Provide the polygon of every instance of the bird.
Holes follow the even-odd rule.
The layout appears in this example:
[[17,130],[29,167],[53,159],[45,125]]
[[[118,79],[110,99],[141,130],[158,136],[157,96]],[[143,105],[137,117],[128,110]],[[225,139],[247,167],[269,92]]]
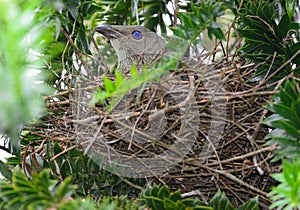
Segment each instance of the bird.
[[100,24],[94,28],[95,31],[100,33],[109,39],[111,44],[115,51],[117,55],[118,59],[118,65],[117,69],[122,72],[125,72],[130,70],[133,64],[137,65],[137,69],[141,69],[142,65],[149,65],[163,56],[167,51],[166,47],[166,43],[164,39],[154,32],[142,26],[138,25],[130,26],[116,25]]

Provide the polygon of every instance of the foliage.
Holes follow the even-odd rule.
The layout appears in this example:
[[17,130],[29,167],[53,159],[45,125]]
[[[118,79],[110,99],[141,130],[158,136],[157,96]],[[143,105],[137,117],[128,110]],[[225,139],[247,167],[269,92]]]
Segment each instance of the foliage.
[[[299,161],[294,158],[299,158],[300,152],[300,112],[300,98],[299,81],[294,79],[286,79],[292,75],[298,76],[300,72],[300,61],[299,57],[300,49],[300,35],[299,37],[300,23],[293,22],[294,18],[296,1],[292,0],[287,0],[285,4],[281,4],[283,13],[279,14],[278,2],[256,1],[247,1],[243,6],[239,15],[239,22],[241,27],[238,31],[239,35],[244,38],[245,43],[240,52],[246,57],[254,61],[257,69],[251,81],[259,81],[271,84],[279,80],[286,80],[284,85],[280,86],[279,94],[275,95],[272,102],[269,102],[266,108],[274,113],[263,121],[264,124],[274,128],[265,138],[267,145],[279,144],[280,148],[275,152],[273,162],[284,158],[283,173],[273,174],[275,179],[281,182],[280,186],[273,188],[269,196],[275,202],[270,208],[290,209],[299,207],[299,188],[300,182],[298,168]],[[295,162],[289,164],[286,160],[293,161],[295,159]]]
[[275,160],[286,158],[290,160],[300,156],[300,96],[299,81],[293,80],[287,80],[281,88],[279,94],[274,97],[273,101],[269,103],[267,107],[270,111],[274,112],[274,114],[265,119],[264,123],[269,126],[275,128],[266,136],[267,144],[271,145],[277,143],[281,146],[275,157]]
[[289,164],[289,162],[284,160],[283,163],[283,172],[279,174],[275,174],[271,175],[277,180],[281,183],[276,187],[274,187],[269,195],[272,200],[273,200],[273,204],[270,207],[270,209],[299,209],[300,207],[300,168],[299,155],[297,159],[296,157],[293,162]]
[[[282,14],[282,16],[278,18],[279,12],[276,2],[260,1],[248,1],[244,3],[239,15],[240,28],[238,30],[239,35],[244,38],[245,42],[244,46],[239,50],[244,56],[253,60],[258,67],[252,81],[259,81],[268,78],[270,84],[288,75],[293,71],[295,75],[299,75],[300,71],[300,57],[298,56],[300,52],[299,35],[300,24],[292,21],[292,14],[294,14],[295,6],[287,7],[287,13]],[[290,5],[295,5],[295,0],[293,1],[285,1]],[[277,23],[277,18],[280,21]]]
[[141,204],[149,206],[152,209],[160,209],[164,210],[171,209],[185,209],[188,207],[194,207],[210,209],[207,204],[201,202],[197,199],[191,200],[193,199],[183,199],[180,192],[178,191],[171,193],[168,188],[164,186],[160,188],[155,184],[154,183],[153,187],[147,187],[140,195],[140,200]]
[[182,12],[178,14],[181,21],[181,24],[176,27],[171,28],[175,35],[185,40],[189,40],[192,43],[198,38],[201,32],[205,29],[207,29],[209,38],[212,39],[213,35],[218,39],[226,39],[221,29],[221,25],[217,22],[217,18],[224,14],[226,9],[225,5],[221,2],[210,1],[206,1],[202,0],[197,5],[193,3],[191,5],[191,11],[187,12]]
[[11,181],[12,179],[12,172],[10,168],[9,168],[7,164],[6,164],[2,161],[0,159],[0,169],[1,175],[5,177],[6,179]]
[[[153,187],[148,187],[140,193],[139,198],[130,200],[127,196],[107,197],[100,199],[98,204],[92,201],[89,197],[85,200],[80,197],[75,197],[75,199],[71,197],[75,192],[76,186],[71,183],[71,177],[66,178],[60,183],[56,180],[50,179],[50,174],[49,170],[42,170],[39,174],[35,173],[32,177],[32,180],[28,180],[26,176],[18,169],[13,175],[12,184],[5,181],[0,181],[0,203],[1,209],[44,209],[51,208],[65,210],[74,208],[87,210],[92,209],[106,210],[107,209],[143,209],[147,208],[156,209],[207,209],[235,209],[227,197],[219,191],[215,195],[207,204],[202,202],[196,198],[195,199],[187,198],[182,198],[180,191],[172,192],[165,186],[159,187],[154,184]],[[252,199],[241,206],[237,209],[243,210],[254,209],[258,209],[257,199]]]
[[54,205],[59,205],[69,199],[73,189],[75,189],[75,186],[71,185],[71,177],[66,178],[63,182],[58,185],[56,180],[50,180],[50,174],[48,170],[43,171],[39,174],[33,174],[31,182],[20,170],[16,170],[13,174],[12,180],[12,184],[2,181],[1,180],[0,194],[1,204],[0,202],[1,209],[34,209],[45,208],[50,207]]
[[99,201],[99,206],[97,209],[101,210],[105,210],[109,209],[114,210],[121,210],[125,209],[136,210],[144,210],[145,208],[145,206],[139,205],[138,200],[136,199],[128,199],[128,197],[124,196],[116,196],[114,197],[105,197]]
[[[47,56],[49,56],[49,60],[47,63],[49,79],[46,82],[50,85],[54,85],[57,90],[66,88],[66,84],[62,85],[58,82],[62,76],[69,76],[71,71],[75,74],[79,74],[81,70],[81,66],[75,69],[72,57],[75,55],[79,57],[83,54],[90,54],[90,47],[91,37],[88,32],[89,25],[85,24],[85,21],[89,20],[95,12],[102,9],[102,7],[97,5],[92,1],[75,0],[69,1],[64,0],[54,1],[45,1],[50,9],[47,13],[48,20],[52,23],[53,27],[51,33],[54,38],[53,42],[47,48]],[[40,9],[44,11],[44,8]]]
[[[155,30],[159,25],[163,33],[166,33],[167,22],[163,19],[167,17],[170,21],[168,24],[174,25],[174,13],[168,9],[167,5],[172,5],[172,0],[149,0],[139,1],[137,6],[138,12],[137,19],[136,16],[136,11],[134,1],[130,0],[96,0],[97,5],[103,5],[103,9],[94,14],[98,17],[95,18],[96,22],[103,22],[107,24],[124,25],[138,25],[136,24],[144,25],[151,30]],[[185,10],[189,10],[190,6],[190,3],[186,3],[186,1],[180,0],[178,6],[181,9]]]
[[[10,139],[10,143],[13,147],[13,152],[17,154],[19,150],[19,140],[18,135],[23,123],[29,121],[43,109],[43,102],[38,96],[38,91],[41,95],[46,92],[45,86],[34,84],[34,80],[38,80],[33,75],[34,70],[38,71],[43,69],[41,56],[45,46],[51,39],[48,34],[48,26],[44,24],[45,16],[39,14],[35,10],[41,2],[37,0],[26,4],[21,4],[22,1],[7,2],[9,1],[1,2],[2,11],[0,15],[0,27],[3,33],[0,34],[0,119],[0,132],[6,134]],[[38,78],[42,80],[45,78]]]
[[[145,205],[153,209],[170,210],[175,209],[179,210],[190,209],[198,210],[203,209],[211,210],[222,209],[236,209],[232,204],[225,194],[218,191],[208,203],[203,203],[197,198],[192,199],[190,198],[183,198],[179,190],[174,192],[170,192],[166,186],[158,187],[155,183],[152,187],[148,187],[141,192],[139,200],[141,204]],[[252,199],[237,208],[237,209],[241,210],[252,209],[259,209],[258,206],[257,199]]]
[[300,207],[299,193],[300,193],[300,167],[299,163],[300,149],[300,98],[299,80],[287,80],[281,88],[279,94],[274,97],[273,101],[268,104],[267,108],[274,113],[274,114],[265,119],[264,123],[271,127],[275,128],[266,136],[267,144],[269,145],[277,143],[280,145],[280,148],[275,154],[274,160],[285,159],[283,162],[283,172],[271,175],[280,183],[277,187],[273,188],[269,196],[274,202],[271,206],[271,208],[282,209],[295,209]]
[[[22,157],[12,157],[7,159],[6,170],[0,171],[9,175],[11,172],[10,168],[14,168],[20,164],[29,178],[32,173],[39,173],[43,170],[48,169],[52,170],[52,178],[61,179],[65,179],[72,174],[72,183],[77,185],[76,194],[79,196],[85,197],[89,195],[95,198],[106,196],[119,195],[125,194],[135,196],[140,192],[125,183],[116,175],[110,173],[99,166],[99,164],[94,162],[89,156],[84,154],[80,148],[75,147],[67,152],[62,154],[63,149],[58,142],[51,143],[51,141],[48,141],[46,146],[45,157],[41,157],[37,154],[28,155],[24,154],[28,160],[24,162]],[[140,179],[134,180],[128,179],[133,183],[139,186],[144,185],[145,179]],[[30,139],[32,135],[28,134],[24,139]],[[41,164],[38,160],[41,160]]]

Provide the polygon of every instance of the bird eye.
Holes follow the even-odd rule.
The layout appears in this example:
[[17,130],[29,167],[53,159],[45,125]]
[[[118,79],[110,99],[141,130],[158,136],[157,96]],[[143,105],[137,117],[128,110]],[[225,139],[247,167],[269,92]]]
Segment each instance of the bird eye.
[[133,38],[137,40],[140,40],[143,36],[142,32],[138,30],[134,30],[132,33]]

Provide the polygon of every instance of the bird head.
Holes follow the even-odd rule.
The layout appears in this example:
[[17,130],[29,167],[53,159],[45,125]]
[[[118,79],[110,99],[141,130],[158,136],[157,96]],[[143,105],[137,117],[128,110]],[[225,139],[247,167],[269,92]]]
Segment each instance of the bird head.
[[154,32],[141,26],[132,26],[110,25],[98,25],[95,29],[95,31],[99,32],[109,39],[113,47],[116,52],[118,59],[118,69],[122,71],[126,71],[130,69],[133,64],[135,64],[139,67],[144,64],[150,64],[163,54],[165,51],[165,41],[159,36]]

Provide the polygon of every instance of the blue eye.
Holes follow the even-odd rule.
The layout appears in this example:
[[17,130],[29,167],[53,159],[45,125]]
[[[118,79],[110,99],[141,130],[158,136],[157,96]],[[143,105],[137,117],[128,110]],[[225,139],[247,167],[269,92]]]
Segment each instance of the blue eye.
[[143,36],[142,32],[138,30],[134,30],[132,33],[133,38],[137,40],[140,40]]

